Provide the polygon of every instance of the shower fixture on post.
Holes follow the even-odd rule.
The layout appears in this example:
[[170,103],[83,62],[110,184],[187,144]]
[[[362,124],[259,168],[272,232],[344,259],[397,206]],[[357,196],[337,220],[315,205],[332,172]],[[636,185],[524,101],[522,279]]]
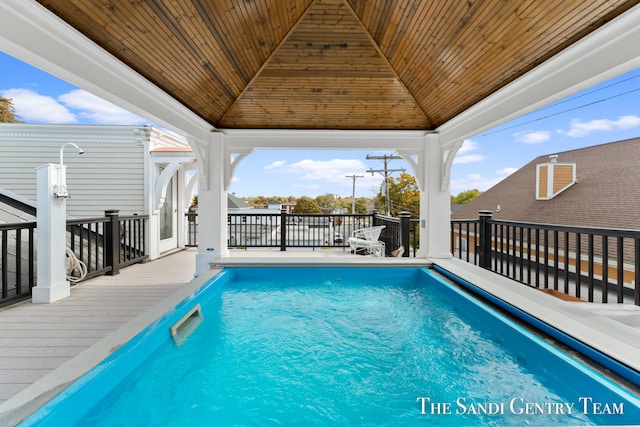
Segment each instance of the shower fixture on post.
[[84,152],[79,146],[74,143],[68,142],[63,144],[60,148],[59,155],[59,160],[58,173],[59,175],[58,180],[58,184],[54,186],[53,191],[53,195],[55,199],[62,198],[62,199],[71,198],[67,190],[66,179],[66,173],[64,168],[63,159],[63,154],[65,146],[70,145],[76,148],[78,154],[83,154]]

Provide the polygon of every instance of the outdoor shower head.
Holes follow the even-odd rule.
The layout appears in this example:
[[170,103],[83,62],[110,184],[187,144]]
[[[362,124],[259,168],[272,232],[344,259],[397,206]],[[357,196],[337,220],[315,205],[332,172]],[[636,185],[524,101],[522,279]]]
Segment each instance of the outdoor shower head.
[[83,154],[84,152],[79,146],[74,143],[68,142],[61,145],[59,157],[60,157],[60,167],[64,166],[63,165],[63,153],[65,146],[70,145],[76,148],[78,154]]

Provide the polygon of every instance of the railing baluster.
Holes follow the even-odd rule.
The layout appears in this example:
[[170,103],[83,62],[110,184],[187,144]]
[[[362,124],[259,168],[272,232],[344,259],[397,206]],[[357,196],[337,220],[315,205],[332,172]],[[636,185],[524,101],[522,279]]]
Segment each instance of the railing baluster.
[[570,235],[568,231],[565,231],[564,234],[564,293],[569,295],[570,273],[570,262],[569,241],[569,237]]
[[559,244],[558,240],[559,238],[559,234],[557,230],[554,230],[553,235],[553,241],[554,239],[553,246],[554,254],[553,261],[554,265],[553,284],[553,289],[558,291],[559,287],[559,276],[558,278],[559,270]]
[[601,298],[601,302],[606,303],[608,302],[608,285],[609,275],[608,268],[609,264],[608,247],[608,241],[607,236],[603,235],[602,238],[602,271],[601,290],[602,294]]
[[1,237],[1,256],[0,260],[1,264],[1,273],[0,280],[2,280],[2,287],[1,291],[2,299],[8,298],[9,277],[8,258],[8,230],[2,230]]
[[20,295],[22,292],[22,229],[18,228],[15,232],[15,242],[16,256],[15,254],[16,262],[15,261],[16,268],[16,295]]
[[581,263],[581,233],[575,233],[576,241],[576,267],[575,280],[576,284],[575,295],[577,298],[581,298],[581,270],[582,272]]
[[536,227],[536,240],[535,244],[536,250],[536,288],[540,288],[540,229]]
[[543,232],[544,240],[544,244],[543,248],[544,252],[544,288],[547,289],[549,288],[549,282],[548,284],[549,274],[549,257],[548,253],[549,251],[548,238],[549,234],[547,229],[544,229]]
[[29,229],[29,250],[28,248],[29,253],[28,258],[29,256],[29,294],[31,293],[31,289],[36,285],[36,270],[35,247],[35,239],[34,226]]
[[[624,288],[624,241],[622,237],[617,237],[617,289],[616,287],[617,300],[618,304],[623,302],[622,296],[622,292]],[[636,264],[636,271],[638,268]]]
[[591,232],[588,235],[588,301],[593,303],[594,295],[594,236]]
[[524,229],[523,227],[519,227],[519,256],[520,262],[519,275],[519,279],[521,282],[524,281]]
[[513,244],[515,240],[515,227],[508,224],[506,235],[507,244],[506,251],[506,272],[507,276],[513,279],[515,278],[515,265],[513,264],[515,260],[513,256]]

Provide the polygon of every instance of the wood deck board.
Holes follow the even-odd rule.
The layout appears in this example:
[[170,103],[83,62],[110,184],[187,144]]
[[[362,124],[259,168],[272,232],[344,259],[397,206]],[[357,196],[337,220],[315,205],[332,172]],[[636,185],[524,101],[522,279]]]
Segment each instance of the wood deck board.
[[71,289],[71,296],[52,304],[34,304],[27,302],[0,310],[0,389],[0,404],[66,362],[177,290],[192,279],[195,266],[195,251],[182,251],[154,261],[125,268],[116,276],[102,276],[87,281]]

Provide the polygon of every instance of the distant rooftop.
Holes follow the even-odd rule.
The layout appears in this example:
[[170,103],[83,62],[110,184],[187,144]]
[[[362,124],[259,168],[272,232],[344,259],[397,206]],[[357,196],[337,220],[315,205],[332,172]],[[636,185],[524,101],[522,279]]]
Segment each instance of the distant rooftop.
[[558,155],[557,163],[575,163],[577,172],[576,183],[550,200],[536,200],[536,165],[550,162],[550,155],[541,156],[535,159],[493,187],[471,202],[456,209],[452,215],[452,219],[477,219],[479,210],[492,210],[494,218],[515,221],[609,228],[640,229],[640,169],[637,164],[640,157],[640,137],[569,151],[553,153]]

